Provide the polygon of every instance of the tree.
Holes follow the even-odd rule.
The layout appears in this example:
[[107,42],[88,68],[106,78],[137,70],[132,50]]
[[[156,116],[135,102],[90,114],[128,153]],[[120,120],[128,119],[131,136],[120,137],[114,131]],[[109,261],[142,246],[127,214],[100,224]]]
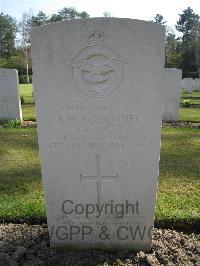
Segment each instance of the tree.
[[18,52],[17,50],[16,54],[11,56],[12,57],[6,58],[0,58],[0,69],[1,67],[6,68],[16,69],[20,72],[18,73],[23,73],[24,71],[24,64],[22,58],[22,57]]
[[0,15],[0,58],[8,58],[14,53],[15,49],[15,39],[17,31],[16,21],[10,16],[8,15],[4,15],[2,12]]
[[66,7],[65,7],[59,11],[58,10],[58,14],[54,14],[50,17],[49,22],[54,22],[58,21],[74,19],[83,18],[88,18],[89,16],[89,14],[87,12],[83,11],[84,12],[79,12],[74,8],[68,7],[70,8]]
[[183,10],[183,14],[179,14],[179,20],[177,21],[176,28],[178,31],[182,33],[182,43],[181,48],[182,58],[182,62],[183,76],[190,76],[194,77],[197,76],[198,71],[199,67],[199,58],[198,54],[199,50],[198,40],[199,42],[198,32],[199,22],[200,18],[199,15],[194,13],[192,9],[189,6],[187,9]]
[[165,63],[165,67],[177,68],[181,68],[182,59],[181,52],[181,43],[178,37],[177,39],[176,36],[174,32],[168,28],[166,36],[165,45],[165,56],[166,54]]
[[199,21],[199,15],[194,13],[192,9],[189,6],[187,9],[183,10],[183,14],[179,14],[179,20],[178,20],[176,25],[176,29],[184,35],[182,37],[183,43],[187,45],[188,43],[191,39],[192,38],[194,29],[196,25]]
[[109,11],[105,11],[103,14],[104,17],[112,17],[112,15]]
[[197,67],[198,76],[200,79],[200,22],[196,22],[194,29],[193,36],[194,36],[193,41],[195,51],[195,55]]
[[32,26],[31,23],[31,21],[32,15],[30,10],[29,13],[24,12],[22,16],[22,19],[19,24],[21,37],[21,47],[22,55],[24,59],[24,63],[26,70],[27,83],[29,83],[29,71],[30,53],[30,34]]
[[31,27],[35,27],[44,25],[48,23],[49,19],[48,17],[44,12],[40,11],[39,12],[36,16],[32,16],[29,20],[28,22]]
[[160,14],[155,14],[157,15],[153,18],[154,19],[150,21],[152,22],[163,25],[167,22],[165,21],[164,20],[164,19],[162,15]]

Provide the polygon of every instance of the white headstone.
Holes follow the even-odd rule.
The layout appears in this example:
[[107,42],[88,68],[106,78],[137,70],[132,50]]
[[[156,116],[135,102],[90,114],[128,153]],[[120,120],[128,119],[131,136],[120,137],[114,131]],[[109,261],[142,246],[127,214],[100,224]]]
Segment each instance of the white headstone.
[[51,234],[51,247],[65,247],[86,248],[150,250],[151,234],[153,225],[159,163],[161,113],[160,80],[164,62],[164,27],[153,23],[128,19],[106,18],[95,19],[84,19],[51,24],[34,30],[32,34],[32,57],[34,76],[34,83],[42,173],[45,192],[46,207],[49,230]]
[[184,78],[181,83],[181,85],[182,89],[186,92],[190,92],[188,93],[192,92],[193,88],[193,78]]
[[193,80],[193,91],[200,91],[200,79],[198,78],[197,78]]
[[22,120],[21,102],[20,99],[18,85],[18,71],[14,69],[10,69],[0,68],[0,120],[8,120],[17,119]]
[[162,120],[165,121],[178,121],[179,112],[180,104],[180,91],[182,75],[182,70],[173,68],[165,68],[163,72],[163,76],[162,85],[163,83],[162,90]]

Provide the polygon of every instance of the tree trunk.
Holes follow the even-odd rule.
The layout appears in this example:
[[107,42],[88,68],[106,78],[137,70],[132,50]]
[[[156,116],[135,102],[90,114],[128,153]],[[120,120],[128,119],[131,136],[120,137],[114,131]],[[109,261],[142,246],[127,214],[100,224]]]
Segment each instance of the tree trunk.
[[26,59],[25,58],[26,62],[26,70],[27,84],[31,83],[29,81],[29,70],[28,57],[28,53],[26,49],[25,55]]
[[198,78],[200,78],[200,62],[199,53],[200,49],[198,41],[198,38],[197,40],[196,45],[195,49],[196,47],[195,51],[196,57],[197,66]]

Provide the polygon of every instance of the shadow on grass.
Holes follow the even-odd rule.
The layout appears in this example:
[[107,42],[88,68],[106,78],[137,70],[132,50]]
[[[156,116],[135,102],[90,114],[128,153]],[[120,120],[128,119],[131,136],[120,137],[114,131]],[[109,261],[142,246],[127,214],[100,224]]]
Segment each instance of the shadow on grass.
[[1,160],[3,160],[3,155],[7,155],[10,150],[14,150],[20,152],[25,149],[24,153],[28,152],[26,151],[31,151],[31,153],[39,152],[38,151],[37,133],[35,128],[15,128],[17,129],[9,128],[2,128],[4,129],[0,129],[0,146],[1,146],[0,150]]
[[9,173],[6,168],[4,171],[1,171],[0,176],[1,183],[0,184],[0,194],[4,194],[10,196],[19,195],[23,195],[30,192],[31,189],[37,189],[34,184],[41,184],[41,171],[39,163],[37,164],[33,164],[31,165],[27,163],[26,165],[18,164],[17,168],[9,168]]
[[195,97],[196,96],[190,96],[184,95],[183,99],[188,99],[195,100],[193,99],[198,100],[200,100],[200,97],[199,96]]
[[178,155],[176,151],[171,151],[170,153],[165,151],[161,152],[160,169],[160,176],[169,176],[176,177],[180,179],[185,179],[189,181],[189,180],[194,179],[199,179],[200,173],[200,166],[199,168],[200,162],[198,158],[199,156],[199,151],[197,150],[195,151],[186,151],[181,154]]

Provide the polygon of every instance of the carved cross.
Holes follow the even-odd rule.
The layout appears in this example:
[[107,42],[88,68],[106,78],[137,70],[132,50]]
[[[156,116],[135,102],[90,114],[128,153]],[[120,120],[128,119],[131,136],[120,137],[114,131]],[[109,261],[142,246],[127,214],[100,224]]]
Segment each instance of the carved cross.
[[114,176],[103,176],[101,172],[101,154],[97,154],[99,155],[95,155],[97,163],[97,174],[93,176],[82,176],[84,175],[80,174],[80,181],[96,181],[97,183],[97,203],[99,207],[101,204],[101,182],[105,180],[114,180],[114,181],[118,179],[119,175],[118,174]]

